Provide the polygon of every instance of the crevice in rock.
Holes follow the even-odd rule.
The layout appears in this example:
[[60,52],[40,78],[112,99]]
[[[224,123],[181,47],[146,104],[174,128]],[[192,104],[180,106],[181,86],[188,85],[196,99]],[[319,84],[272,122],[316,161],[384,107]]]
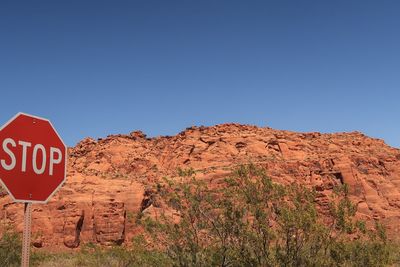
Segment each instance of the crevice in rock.
[[82,214],[79,219],[76,226],[75,233],[75,239],[76,247],[78,247],[80,243],[80,233],[81,233],[84,220],[85,215],[83,210],[82,213]]
[[84,210],[79,211],[75,209],[73,209],[69,211],[69,215],[67,215],[64,219],[63,231],[64,237],[64,245],[69,248],[77,248],[80,244],[80,234],[82,229],[84,218],[85,217]]
[[95,240],[96,240],[96,230],[95,232],[96,227],[94,215],[95,213],[95,208],[94,197],[95,191],[92,191],[91,204],[91,214],[92,214],[91,218],[92,228],[92,239]]
[[60,205],[62,206],[57,207],[57,210],[65,210],[66,209],[65,205]]
[[339,180],[342,185],[344,184],[343,176],[341,172],[337,172],[332,174],[336,177],[335,178]]
[[248,145],[246,143],[242,142],[237,142],[235,145],[235,147],[239,150],[246,147]]
[[210,146],[214,144],[215,143],[217,142],[214,140],[208,140],[208,141],[203,139],[203,137],[200,137],[199,140],[204,143],[208,144],[208,146]]
[[153,204],[154,197],[154,193],[151,189],[147,189],[144,193],[144,196],[141,203],[140,208],[140,213],[141,213],[146,209],[152,204]]
[[188,156],[192,156],[191,155],[193,152],[195,148],[195,144],[194,146],[193,144],[189,152]]

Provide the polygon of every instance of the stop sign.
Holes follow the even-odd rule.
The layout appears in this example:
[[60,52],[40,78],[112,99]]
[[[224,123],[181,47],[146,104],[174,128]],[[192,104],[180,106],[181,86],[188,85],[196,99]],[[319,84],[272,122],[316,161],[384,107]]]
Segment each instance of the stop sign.
[[66,161],[67,149],[61,138],[48,120],[23,113],[19,113],[0,128],[0,181],[4,187],[16,202],[33,202],[46,203],[55,192],[64,183],[66,175]]

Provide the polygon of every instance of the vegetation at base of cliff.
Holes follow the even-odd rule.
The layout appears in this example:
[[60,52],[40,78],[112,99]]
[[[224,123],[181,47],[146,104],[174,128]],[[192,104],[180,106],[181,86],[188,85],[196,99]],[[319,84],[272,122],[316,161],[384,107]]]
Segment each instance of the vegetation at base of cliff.
[[178,211],[180,215],[179,219],[165,215],[155,221],[149,217],[141,219],[148,232],[152,234],[153,244],[160,244],[159,249],[163,249],[174,266],[382,266],[386,266],[400,263],[397,247],[389,242],[384,229],[381,225],[367,226],[365,222],[355,220],[356,206],[349,200],[347,186],[337,185],[322,217],[317,202],[318,191],[295,184],[284,186],[272,182],[263,169],[250,164],[241,166],[222,184],[210,188],[202,181],[196,180],[193,172],[187,172],[187,179],[179,182],[169,181],[158,189],[170,207]]
[[20,264],[22,247],[22,241],[19,235],[16,233],[7,229],[2,236],[0,240],[0,266],[17,266]]
[[66,267],[110,267],[114,266],[117,267],[140,266],[146,267],[147,266],[172,266],[172,263],[164,252],[148,249],[145,244],[147,244],[142,235],[134,238],[130,247],[115,246],[110,248],[103,248],[97,245],[91,244],[87,244],[82,247],[79,252],[56,254],[41,253],[37,252],[33,254],[33,266],[50,267],[57,267],[61,266]]
[[[127,247],[119,246],[106,249],[93,244],[83,245],[79,252],[58,254],[50,254],[34,252],[31,259],[32,266],[196,266],[400,266],[400,247],[387,239],[385,229],[380,225],[371,226],[354,218],[356,208],[348,198],[346,186],[337,186],[322,217],[316,201],[319,192],[295,184],[284,186],[272,182],[263,169],[251,165],[240,166],[220,187],[208,188],[204,182],[196,180],[194,171],[181,171],[179,182],[170,179],[163,185],[157,184],[157,190],[165,202],[180,214],[179,219],[163,215],[156,221],[147,216],[141,217],[139,221],[146,229],[145,235],[136,237]],[[0,266],[19,266],[21,243],[18,235],[9,233],[0,239]]]

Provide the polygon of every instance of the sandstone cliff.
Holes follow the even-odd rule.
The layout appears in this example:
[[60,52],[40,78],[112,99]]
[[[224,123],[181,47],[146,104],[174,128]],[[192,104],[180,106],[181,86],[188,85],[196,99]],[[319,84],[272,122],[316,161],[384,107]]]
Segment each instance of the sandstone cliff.
[[[135,218],[141,213],[157,214],[158,210],[164,208],[153,201],[151,187],[164,176],[175,177],[178,169],[193,168],[196,172],[196,177],[204,180],[212,186],[221,183],[232,167],[242,163],[253,162],[266,168],[269,175],[274,181],[285,184],[296,182],[306,185],[315,186],[318,192],[318,203],[323,213],[334,184],[346,183],[349,187],[351,198],[357,205],[357,216],[369,221],[378,220],[387,226],[391,238],[400,239],[400,150],[388,146],[381,140],[370,138],[358,132],[329,134],[311,133],[298,133],[238,124],[225,124],[212,127],[191,127],[173,137],[146,138],[142,132],[133,132],[128,135],[113,135],[103,139],[95,140],[88,138],[83,140],[69,151],[68,175],[66,184],[47,205],[33,205],[33,229],[32,240],[34,246],[49,249],[77,248],[80,244],[91,242],[106,245],[124,243],[142,230],[135,222]],[[23,205],[12,203],[8,196],[0,194],[0,213],[1,229],[9,225],[22,232]]]

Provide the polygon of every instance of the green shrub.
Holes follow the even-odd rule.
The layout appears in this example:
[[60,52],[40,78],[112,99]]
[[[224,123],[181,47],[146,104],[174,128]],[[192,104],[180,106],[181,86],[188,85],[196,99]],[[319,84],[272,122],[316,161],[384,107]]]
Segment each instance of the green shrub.
[[194,169],[192,168],[183,169],[179,167],[177,169],[178,176],[181,177],[191,177],[196,173]]
[[22,242],[19,234],[18,234],[14,232],[7,231],[5,232],[4,232],[0,240],[0,266],[17,266],[19,265],[21,260]]
[[[367,229],[364,222],[354,220],[356,209],[347,196],[347,186],[337,187],[330,204],[329,222],[323,221],[317,210],[316,191],[295,184],[284,186],[273,183],[264,170],[250,164],[238,167],[222,187],[211,189],[193,177],[180,183],[169,181],[163,193],[167,203],[180,213],[180,222],[172,222],[166,215],[157,222],[147,219],[147,230],[152,233],[155,243],[160,245],[174,266],[385,266],[397,263],[399,259],[394,245],[387,242],[383,227],[377,226],[375,230]],[[356,241],[350,240],[357,237]]]
[[146,247],[146,242],[142,236],[134,237],[131,247],[125,247],[117,246],[109,248],[103,248],[97,245],[90,243],[83,245],[79,252],[71,253],[58,253],[52,254],[40,253],[36,253],[31,257],[34,259],[33,264],[36,266],[42,266],[51,267],[62,266],[66,267],[70,266],[91,267],[110,267],[159,266],[172,266],[166,255],[159,251],[151,250]]

